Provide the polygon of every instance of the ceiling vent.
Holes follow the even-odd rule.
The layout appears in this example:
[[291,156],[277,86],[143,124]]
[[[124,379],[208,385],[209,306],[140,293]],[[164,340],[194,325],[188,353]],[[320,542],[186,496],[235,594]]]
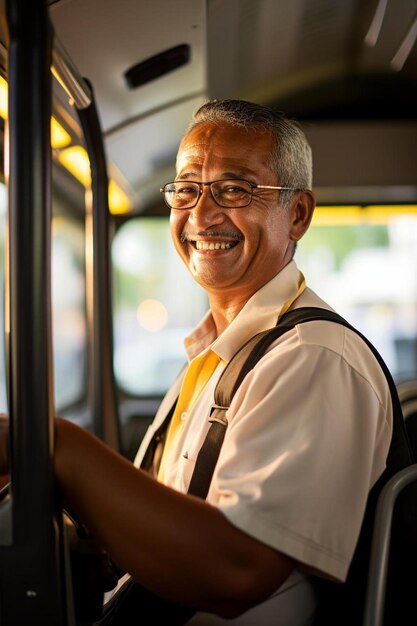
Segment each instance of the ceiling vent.
[[176,69],[188,63],[190,56],[190,46],[187,44],[182,44],[168,49],[141,62],[133,66],[128,70],[124,74],[128,87],[132,89],[139,87]]

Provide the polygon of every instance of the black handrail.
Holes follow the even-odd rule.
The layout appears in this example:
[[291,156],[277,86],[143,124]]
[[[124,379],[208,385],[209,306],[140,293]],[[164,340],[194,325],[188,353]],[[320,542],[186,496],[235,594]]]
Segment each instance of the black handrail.
[[92,261],[89,272],[92,277],[92,285],[86,287],[93,292],[89,302],[90,376],[90,403],[92,414],[93,432],[116,450],[120,449],[119,421],[117,414],[117,404],[113,365],[113,342],[110,245],[110,218],[108,198],[108,182],[107,165],[100,122],[92,87],[85,78],[84,80],[90,87],[91,101],[89,106],[79,109],[78,113],[86,142],[91,168],[91,196],[92,206],[87,208],[87,219],[92,221],[89,229],[92,240],[87,242],[87,246],[92,246]]
[[72,623],[69,614],[62,534],[56,508],[52,462],[53,448],[53,402],[50,275],[51,243],[51,151],[50,146],[52,29],[45,0],[7,0],[7,22],[9,33],[8,68],[9,96],[9,181],[10,321],[9,371],[10,391],[9,406],[11,425],[11,504],[7,510],[11,514],[12,545],[0,547],[1,622],[7,626],[18,626],[29,623],[39,623],[45,626],[66,626]]
[[[8,130],[9,136],[9,268],[10,338],[8,348],[9,407],[11,426],[11,492],[0,504],[0,597],[1,623],[7,626],[19,626],[25,623],[40,623],[44,626],[75,626],[75,620],[69,557],[62,520],[62,512],[53,477],[54,415],[51,312],[51,169],[50,126],[52,103],[51,67],[53,33],[46,0],[7,0],[9,108]],[[89,153],[92,174],[91,213],[87,215],[93,236],[92,291],[90,315],[90,391],[94,432],[115,448],[119,448],[116,394],[113,371],[113,339],[111,309],[110,229],[107,169],[102,134],[93,97],[90,103],[78,111]]]
[[383,488],[379,497],[375,517],[372,541],[372,547],[369,566],[367,590],[365,602],[363,626],[382,626],[384,618],[391,541],[392,526],[394,511],[399,495],[408,485],[417,480],[417,464],[412,464],[396,473]]

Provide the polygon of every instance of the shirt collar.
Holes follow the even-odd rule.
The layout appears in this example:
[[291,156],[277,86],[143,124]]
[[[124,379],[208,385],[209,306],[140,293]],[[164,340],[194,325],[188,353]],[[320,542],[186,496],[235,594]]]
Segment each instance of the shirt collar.
[[228,362],[240,347],[248,340],[257,333],[275,326],[281,310],[287,302],[297,294],[302,276],[293,259],[271,280],[267,283],[252,296],[227,328],[217,337],[214,323],[210,310],[204,317],[195,329],[185,340],[185,347],[189,361],[209,347],[224,361]]

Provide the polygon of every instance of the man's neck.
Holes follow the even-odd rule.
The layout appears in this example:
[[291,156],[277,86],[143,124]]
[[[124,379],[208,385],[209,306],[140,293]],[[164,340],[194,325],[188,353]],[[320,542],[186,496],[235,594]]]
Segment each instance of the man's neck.
[[225,329],[235,318],[247,302],[250,297],[238,298],[229,298],[222,296],[219,297],[209,296],[210,308],[218,336],[222,333]]

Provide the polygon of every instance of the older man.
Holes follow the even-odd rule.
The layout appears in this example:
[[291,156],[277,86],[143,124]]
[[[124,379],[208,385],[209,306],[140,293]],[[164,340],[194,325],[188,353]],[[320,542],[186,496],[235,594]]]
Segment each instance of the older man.
[[[196,610],[189,624],[219,624],[300,626],[312,623],[316,607],[315,577],[345,581],[360,530],[369,491],[384,469],[392,432],[392,408],[388,384],[372,352],[351,329],[323,320],[297,326],[274,343],[240,385],[227,413],[228,427],[206,500],[187,494],[192,471],[209,426],[208,419],[216,381],[236,351],[255,334],[269,328],[289,309],[310,306],[330,308],[307,287],[293,259],[296,243],[309,227],[314,208],[310,148],[300,127],[281,114],[250,102],[229,100],[208,102],[199,109],[179,148],[176,180],[163,186],[163,196],[171,211],[171,231],[174,245],[195,280],[208,292],[209,312],[185,342],[189,366],[166,396],[133,465],[90,435],[65,420],[57,420],[55,458],[56,478],[70,506],[102,543],[120,567],[131,574],[136,581],[162,598]],[[138,468],[149,442],[178,393],[179,397],[168,431],[161,461],[155,459],[151,473]]]

